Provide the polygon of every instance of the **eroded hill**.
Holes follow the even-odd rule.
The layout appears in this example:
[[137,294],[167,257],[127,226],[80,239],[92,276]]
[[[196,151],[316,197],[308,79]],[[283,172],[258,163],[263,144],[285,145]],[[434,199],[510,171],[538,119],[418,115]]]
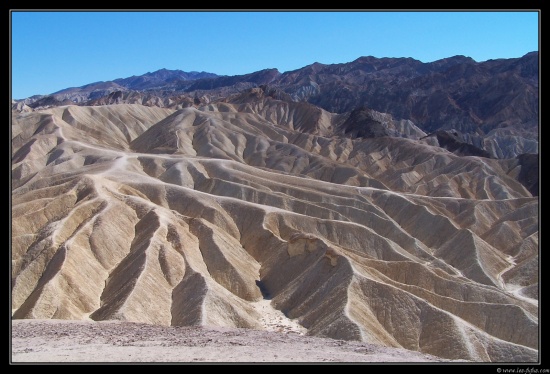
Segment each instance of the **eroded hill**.
[[257,304],[264,299],[311,335],[400,347],[445,358],[478,361],[534,362],[538,360],[538,199],[521,183],[523,162],[460,155],[443,148],[413,124],[372,112],[355,114],[367,121],[375,121],[373,132],[394,131],[380,136],[345,137],[350,115],[334,114],[306,103],[294,103],[269,96],[256,89],[247,94],[177,110],[133,104],[94,106],[63,106],[37,111],[12,114],[12,318],[120,320],[172,326],[217,326],[267,329]]

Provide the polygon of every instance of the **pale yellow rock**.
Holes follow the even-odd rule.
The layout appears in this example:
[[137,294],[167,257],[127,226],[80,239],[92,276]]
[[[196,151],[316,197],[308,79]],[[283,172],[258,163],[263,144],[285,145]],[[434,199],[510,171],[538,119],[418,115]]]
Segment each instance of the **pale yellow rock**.
[[[178,110],[124,104],[96,107],[69,106],[30,112],[12,112],[12,318],[120,320],[178,326],[218,326],[272,329],[274,325],[262,313],[267,304],[285,318],[284,326],[296,326],[309,335],[361,341],[414,350],[450,359],[502,362],[534,362],[538,360],[538,200],[508,174],[499,160],[459,156],[417,140],[400,138],[352,139],[336,136],[343,117],[302,103],[286,103],[265,96],[257,89],[254,100],[241,97]],[[404,131],[410,131],[410,123],[396,123]]]

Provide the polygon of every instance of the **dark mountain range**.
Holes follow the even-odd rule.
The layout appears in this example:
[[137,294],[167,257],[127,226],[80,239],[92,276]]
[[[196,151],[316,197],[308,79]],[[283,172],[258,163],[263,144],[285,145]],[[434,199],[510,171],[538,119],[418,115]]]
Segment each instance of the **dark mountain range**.
[[[355,110],[368,109],[391,115],[394,120],[409,120],[427,133],[436,133],[440,130],[457,131],[461,134],[459,141],[480,148],[473,154],[486,155],[495,158],[514,158],[522,153],[538,153],[539,94],[538,89],[539,53],[531,52],[519,58],[490,60],[479,62],[465,56],[455,56],[427,63],[410,58],[389,58],[361,57],[352,62],[326,65],[317,62],[297,70],[281,73],[276,69],[267,69],[243,75],[219,76],[211,73],[161,69],[155,72],[107,82],[98,82],[75,88],[70,88],[45,96],[37,96],[23,100],[33,110],[76,103],[80,105],[105,105],[115,103],[134,103],[178,109],[208,104],[259,86],[267,86],[285,95],[285,100],[310,103],[332,113],[350,113]],[[362,129],[349,123],[355,130],[343,132],[352,137],[365,132],[378,132],[374,128]]]
[[409,119],[426,131],[434,131],[440,129],[456,129],[465,133],[488,132],[495,128],[513,126],[534,136],[538,120],[538,52],[532,52],[520,58],[492,60],[478,63],[468,57],[456,56],[429,63],[425,63],[409,58],[384,58],[362,57],[350,63],[326,65],[316,63],[294,71],[284,73],[272,83],[281,87],[296,100],[305,100],[330,112],[343,113],[364,105],[377,111],[391,113],[394,117]]
[[217,75],[212,73],[191,71],[193,72],[186,72],[179,70],[172,70],[162,69],[151,73],[150,72],[140,76],[133,76],[129,78],[120,78],[113,81],[113,82],[122,86],[130,90],[143,90],[163,88],[172,85],[176,85],[182,81],[190,81],[199,79],[219,77]]
[[37,95],[24,101],[32,108],[51,106],[67,105],[68,102],[89,105],[89,101],[96,100],[110,95],[115,92],[135,91],[139,92],[161,90],[174,92],[177,87],[182,85],[182,82],[194,81],[192,80],[219,77],[216,74],[204,72],[186,72],[179,70],[160,69],[154,72],[149,72],[139,76],[134,76],[127,78],[119,78],[112,81],[103,81],[91,83],[80,87],[73,87],[61,90],[49,95]]
[[180,84],[180,87],[186,91],[205,90],[211,90],[223,87],[232,86],[241,83],[253,83],[257,85],[269,84],[281,74],[277,69],[265,69],[250,74],[233,76],[227,76],[197,80],[190,85],[186,85]]

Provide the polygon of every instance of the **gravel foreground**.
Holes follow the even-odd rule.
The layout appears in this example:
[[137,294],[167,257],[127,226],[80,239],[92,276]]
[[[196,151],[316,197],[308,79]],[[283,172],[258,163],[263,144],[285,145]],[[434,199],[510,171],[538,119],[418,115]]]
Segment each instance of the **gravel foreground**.
[[332,362],[347,363],[369,362],[418,363],[441,363],[450,361],[441,358],[403,349],[390,348],[366,343],[305,336],[292,332],[286,333],[243,329],[187,327],[172,327],[115,321],[103,321],[27,320],[12,320],[11,343],[11,363],[73,362],[88,363],[138,362],[205,363],[239,362],[258,363],[328,363]]

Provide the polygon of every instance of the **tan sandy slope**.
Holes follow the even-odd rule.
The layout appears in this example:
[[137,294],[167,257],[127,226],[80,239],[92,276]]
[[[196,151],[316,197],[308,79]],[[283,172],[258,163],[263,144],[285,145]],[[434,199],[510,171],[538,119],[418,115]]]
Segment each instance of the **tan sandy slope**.
[[[265,330],[290,329],[310,335],[403,348],[448,359],[531,362],[538,360],[538,201],[516,179],[519,169],[505,161],[459,156],[415,139],[398,138],[352,139],[338,136],[339,115],[308,109],[304,111],[273,99],[255,98],[249,102],[222,102],[176,110],[125,104],[96,107],[67,106],[14,115],[12,125],[12,310],[14,319],[120,320],[166,326],[200,326]],[[278,328],[267,315],[285,320]]]

